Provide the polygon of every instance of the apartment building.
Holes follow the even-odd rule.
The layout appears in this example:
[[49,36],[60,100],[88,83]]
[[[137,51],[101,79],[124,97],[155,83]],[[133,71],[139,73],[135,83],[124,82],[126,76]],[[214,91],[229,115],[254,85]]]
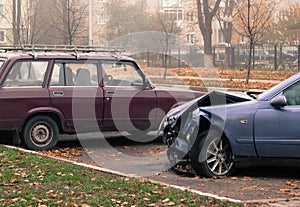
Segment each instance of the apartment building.
[[0,0],[0,44],[3,44],[12,43],[13,39],[12,36],[13,38],[12,17],[12,12],[8,12],[12,10],[12,6],[9,0]]
[[[21,3],[22,11],[22,35],[28,37],[23,37],[23,39],[28,38],[34,32],[33,29],[40,31],[47,26],[47,30],[44,33],[40,32],[39,37],[35,38],[34,43],[49,44],[61,44],[64,42],[56,38],[55,30],[52,28],[54,24],[50,22],[51,16],[51,9],[54,9],[57,1],[37,0],[0,0],[0,44],[5,44],[9,45],[13,43],[13,7],[12,2]],[[203,40],[198,23],[197,4],[195,0],[127,0],[126,3],[142,3],[147,5],[148,11],[154,14],[160,12],[175,19],[177,25],[181,27],[181,31],[180,38],[181,42],[187,45],[194,45],[203,46]],[[111,2],[108,0],[84,0],[85,4],[88,4],[86,11],[84,25],[86,28],[82,34],[81,40],[75,41],[76,43],[81,44],[103,45],[107,44],[107,32],[106,24],[108,20],[108,17],[106,9],[106,3]],[[222,33],[220,29],[219,22],[215,19],[213,23],[213,30],[212,39],[213,45],[223,44],[224,40]],[[39,7],[40,13],[44,15],[44,17],[39,17],[38,25],[35,21],[34,29],[33,27],[33,16],[37,16],[35,12],[36,6],[34,3],[38,3],[44,5]],[[284,8],[293,3],[300,0],[282,0],[280,3],[279,8]],[[76,1],[77,4],[80,1]]]

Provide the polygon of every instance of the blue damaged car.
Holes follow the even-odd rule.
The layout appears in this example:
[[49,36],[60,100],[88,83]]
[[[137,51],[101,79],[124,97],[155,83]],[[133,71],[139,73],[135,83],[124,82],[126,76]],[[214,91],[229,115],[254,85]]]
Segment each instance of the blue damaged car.
[[208,177],[230,175],[234,170],[237,163],[245,158],[249,159],[256,158],[300,158],[300,73],[282,82],[274,87],[260,94],[245,93],[213,91],[201,97],[170,110],[163,120],[160,126],[160,132],[163,133],[163,141],[169,145],[167,153],[170,161],[173,165],[184,160],[190,162],[192,168],[197,174]]

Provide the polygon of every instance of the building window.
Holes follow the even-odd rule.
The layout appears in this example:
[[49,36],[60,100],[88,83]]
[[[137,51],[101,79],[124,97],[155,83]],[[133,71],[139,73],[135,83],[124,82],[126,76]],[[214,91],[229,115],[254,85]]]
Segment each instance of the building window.
[[188,22],[192,22],[195,21],[196,17],[195,19],[195,13],[193,12],[188,12],[187,15],[187,20]]
[[99,14],[97,17],[97,23],[100,24],[105,24],[105,15],[103,14]]
[[5,43],[6,41],[6,31],[4,30],[0,30],[0,41],[1,43]]
[[161,0],[160,3],[161,7],[181,7],[182,5],[182,0]]
[[183,20],[183,13],[182,9],[164,9],[163,12],[165,16],[173,20]]
[[188,33],[187,36],[187,43],[190,44],[195,44],[196,40],[196,34],[194,33]]
[[0,15],[3,15],[4,13],[3,4],[0,4]]

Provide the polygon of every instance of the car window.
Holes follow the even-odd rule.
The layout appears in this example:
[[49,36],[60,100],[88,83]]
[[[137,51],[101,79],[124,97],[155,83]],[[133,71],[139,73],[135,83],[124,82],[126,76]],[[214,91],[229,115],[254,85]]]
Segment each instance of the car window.
[[98,81],[97,64],[93,63],[79,62],[65,62],[61,63],[55,63],[54,66],[51,78],[50,85],[51,86],[96,86],[98,85]]
[[48,62],[44,61],[38,61],[29,60],[25,61],[19,61],[14,64],[11,69],[3,84],[4,87],[42,87],[45,74],[48,66]]
[[143,78],[138,71],[136,67],[133,63],[129,62],[115,61],[104,61],[103,63],[102,61],[103,75],[104,85],[107,86],[118,86],[122,87],[135,86],[142,86],[143,84]]
[[4,63],[4,61],[2,60],[0,60],[0,66],[1,70]]
[[300,82],[297,82],[297,83],[291,86],[284,91],[283,94],[286,98],[287,102],[287,105],[290,106],[296,105],[300,105]]

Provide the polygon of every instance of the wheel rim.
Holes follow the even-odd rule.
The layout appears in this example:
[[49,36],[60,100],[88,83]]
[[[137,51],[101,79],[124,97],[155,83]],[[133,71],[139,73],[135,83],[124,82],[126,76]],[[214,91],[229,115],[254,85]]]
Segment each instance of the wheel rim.
[[209,145],[206,154],[206,162],[209,169],[212,173],[219,176],[224,175],[226,175],[231,169],[233,165],[233,156],[232,151],[230,145],[227,140],[228,139],[221,138],[223,139],[214,139]]
[[53,132],[51,128],[51,127],[44,123],[41,123],[37,124],[32,127],[30,137],[32,141],[35,145],[40,147],[47,146],[51,141],[53,137]]

